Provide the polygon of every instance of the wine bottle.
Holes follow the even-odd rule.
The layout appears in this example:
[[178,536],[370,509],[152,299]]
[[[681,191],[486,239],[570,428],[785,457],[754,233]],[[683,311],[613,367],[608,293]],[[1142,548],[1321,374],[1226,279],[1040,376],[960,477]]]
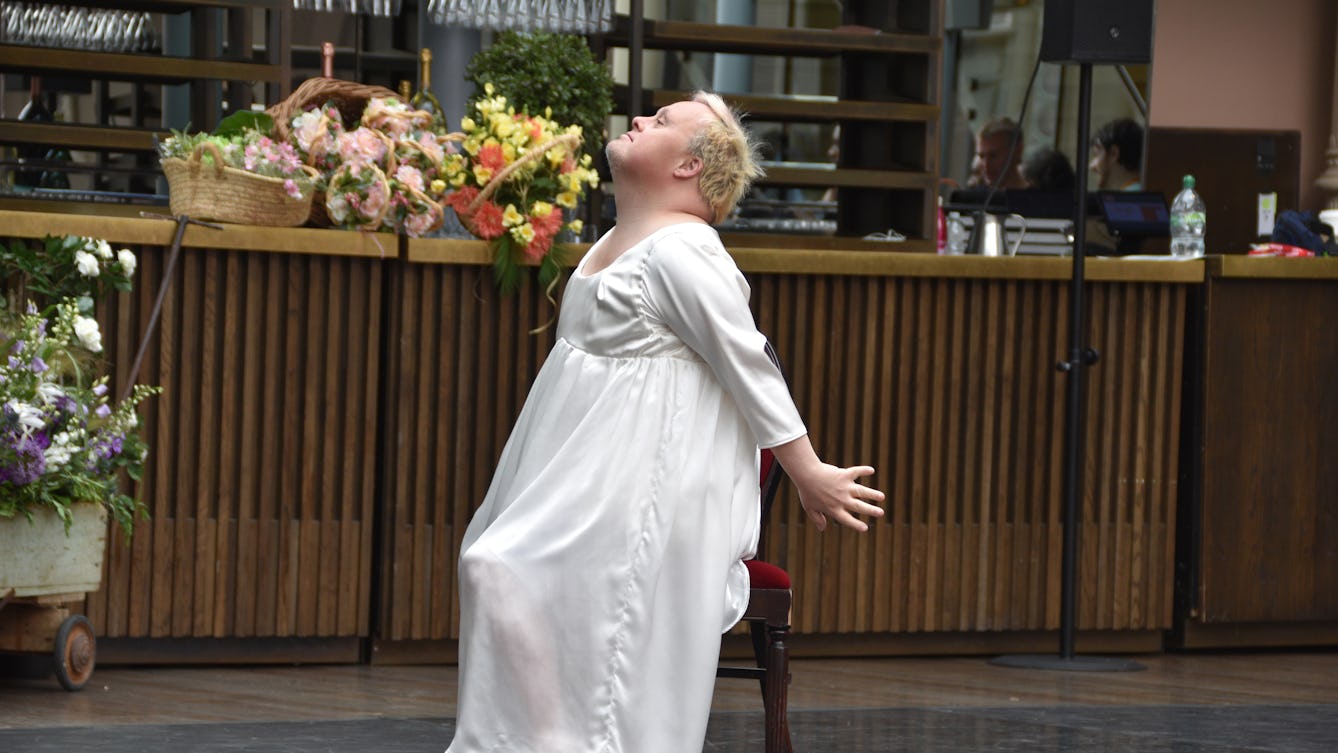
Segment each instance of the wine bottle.
[[[37,181],[40,188],[69,190],[71,186],[68,173],[63,170],[55,169],[59,164],[64,163],[68,164],[73,162],[72,155],[69,149],[63,146],[52,146],[43,156],[44,166]],[[53,117],[53,122],[62,122],[64,117],[58,112],[54,112]]]
[[[49,147],[36,144],[19,146],[17,152],[21,166],[16,172],[14,182],[16,186],[38,187],[41,181],[42,168],[31,164],[45,158]],[[54,118],[51,110],[46,104],[39,76],[30,76],[30,100],[19,113],[17,120],[30,123],[52,122]]]
[[441,126],[444,118],[444,113],[437,99],[432,93],[430,87],[430,72],[432,56],[431,50],[427,48],[421,48],[419,58],[419,88],[408,103],[416,108],[431,113],[435,125]]

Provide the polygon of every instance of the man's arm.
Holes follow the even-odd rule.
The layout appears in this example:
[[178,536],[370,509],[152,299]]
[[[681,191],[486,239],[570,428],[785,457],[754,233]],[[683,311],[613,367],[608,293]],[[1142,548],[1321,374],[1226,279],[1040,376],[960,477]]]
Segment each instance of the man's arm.
[[807,434],[771,449],[775,456],[797,487],[802,505],[808,517],[819,531],[825,530],[828,517],[842,525],[861,531],[868,531],[868,524],[854,516],[882,517],[885,511],[875,503],[882,503],[885,499],[884,492],[859,484],[856,479],[873,475],[875,470],[870,466],[837,467],[823,462],[815,453]]

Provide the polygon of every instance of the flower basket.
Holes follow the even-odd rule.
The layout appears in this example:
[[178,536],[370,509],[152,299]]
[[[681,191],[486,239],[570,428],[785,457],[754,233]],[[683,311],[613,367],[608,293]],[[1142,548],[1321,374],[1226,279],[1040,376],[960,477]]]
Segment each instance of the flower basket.
[[87,593],[100,590],[107,531],[107,510],[97,502],[81,502],[68,505],[71,518],[67,534],[66,523],[51,507],[33,510],[31,521],[24,516],[0,519],[0,651],[48,655],[59,683],[67,690],[78,691],[88,682],[96,663],[96,638],[86,617],[72,613],[69,605],[82,601]]
[[107,532],[107,512],[99,503],[77,503],[69,506],[72,522],[67,536],[64,522],[52,508],[33,509],[31,522],[23,515],[0,519],[0,596],[13,590],[12,597],[23,597],[94,592],[100,588]]
[[[170,205],[173,214],[224,222],[269,226],[300,226],[306,222],[311,212],[313,197],[312,191],[300,198],[293,198],[286,192],[283,179],[263,176],[227,166],[218,147],[211,143],[202,143],[186,160],[171,158],[163,160],[163,169],[169,185]],[[213,160],[213,166],[207,166],[200,160],[204,151],[209,152]]]
[[[309,109],[331,103],[337,108],[345,123],[356,123],[360,121],[367,103],[374,97],[399,97],[396,93],[383,87],[324,77],[317,77],[306,80],[285,99],[267,109],[274,122],[273,135],[276,140],[290,141],[292,134],[292,122],[294,118]],[[313,200],[308,218],[309,224],[319,227],[330,227],[336,224],[329,215],[325,204],[326,196],[324,191],[319,191]]]
[[[460,220],[467,230],[477,236],[486,238],[492,234],[482,232],[476,224],[477,212],[513,174],[523,169],[540,158],[555,147],[561,146],[573,151],[577,149],[582,142],[581,136],[573,133],[565,133],[529,149],[517,157],[515,161],[498,171],[461,212],[457,211]],[[463,138],[463,134],[453,134],[449,137]]]
[[318,77],[306,80],[284,100],[266,110],[274,122],[274,138],[287,142],[291,134],[291,123],[294,117],[311,107],[333,102],[339,110],[346,123],[359,123],[367,103],[374,97],[398,98],[398,94],[384,87],[364,84],[331,78]]
[[[329,218],[336,224],[351,229],[374,231],[380,228],[390,208],[389,196],[390,192],[389,180],[385,172],[376,163],[350,162],[342,165],[331,175],[325,205]],[[346,196],[355,197],[351,203]]]

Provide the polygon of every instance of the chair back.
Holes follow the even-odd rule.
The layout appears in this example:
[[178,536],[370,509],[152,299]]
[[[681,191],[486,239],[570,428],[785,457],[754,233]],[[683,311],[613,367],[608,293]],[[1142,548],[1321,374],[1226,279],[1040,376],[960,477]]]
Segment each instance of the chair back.
[[768,524],[774,500],[785,472],[780,463],[776,461],[774,454],[770,449],[762,449],[760,455],[760,504],[759,537],[757,549],[757,558],[764,558],[766,551]]
[[[760,529],[756,558],[761,559],[766,556],[767,530],[772,507],[785,472],[770,448],[763,448],[760,452],[760,519],[759,523]],[[768,341],[765,346],[767,355],[784,377],[784,368],[772,344]]]

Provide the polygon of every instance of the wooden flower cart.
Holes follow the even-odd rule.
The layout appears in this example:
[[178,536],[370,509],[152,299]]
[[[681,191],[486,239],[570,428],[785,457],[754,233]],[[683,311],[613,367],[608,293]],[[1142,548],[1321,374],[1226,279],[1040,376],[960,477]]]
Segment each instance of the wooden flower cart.
[[95,665],[96,647],[95,635],[85,616],[70,611],[100,586],[107,533],[106,513],[100,504],[78,504],[71,507],[74,521],[67,537],[62,520],[51,510],[36,511],[31,522],[21,516],[0,522],[0,652],[49,655],[57,679],[66,690],[80,690],[89,681]]

